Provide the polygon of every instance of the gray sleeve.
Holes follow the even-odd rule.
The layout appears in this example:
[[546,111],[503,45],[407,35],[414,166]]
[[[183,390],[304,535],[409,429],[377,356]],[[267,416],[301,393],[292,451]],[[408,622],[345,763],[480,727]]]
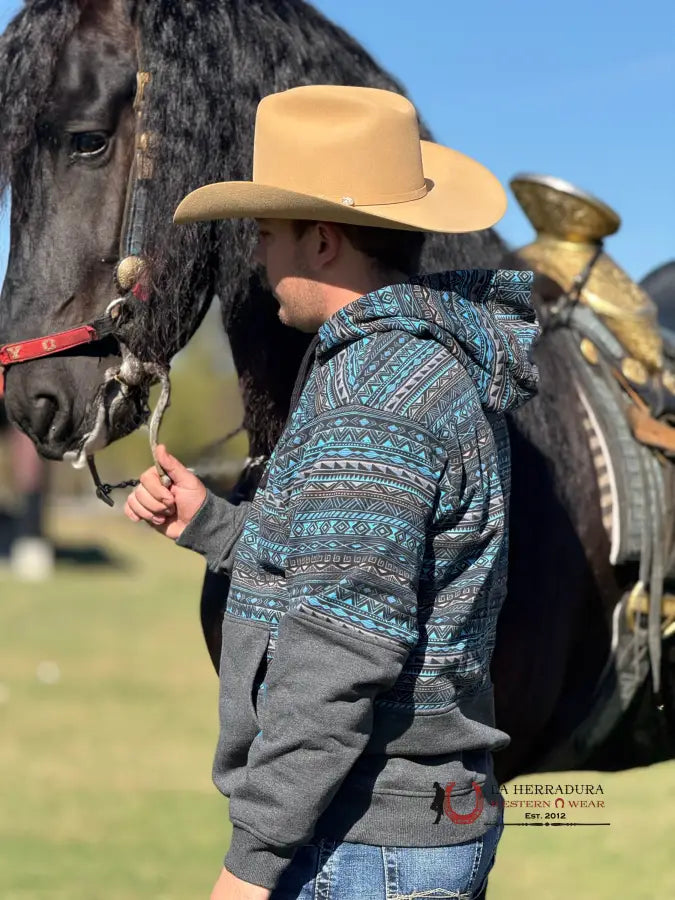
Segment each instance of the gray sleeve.
[[216,572],[224,572],[231,573],[236,545],[241,534],[251,505],[251,501],[243,501],[236,505],[208,490],[207,495],[201,507],[176,541],[177,545],[194,551],[205,557],[209,570]]

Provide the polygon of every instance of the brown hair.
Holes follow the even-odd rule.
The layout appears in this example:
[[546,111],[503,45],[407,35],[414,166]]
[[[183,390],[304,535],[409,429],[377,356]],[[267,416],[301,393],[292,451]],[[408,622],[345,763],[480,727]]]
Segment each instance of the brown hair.
[[[378,268],[386,271],[397,270],[407,275],[415,274],[419,271],[420,259],[425,237],[425,232],[336,223],[331,223],[340,229],[354,249],[362,253],[374,261]],[[296,237],[301,238],[308,229],[318,222],[307,220],[292,220],[292,226]]]

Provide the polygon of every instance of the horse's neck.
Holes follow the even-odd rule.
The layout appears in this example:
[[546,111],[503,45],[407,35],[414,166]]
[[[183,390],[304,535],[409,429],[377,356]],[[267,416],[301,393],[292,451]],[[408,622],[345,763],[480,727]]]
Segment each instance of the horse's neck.
[[239,298],[235,315],[224,316],[234,363],[238,374],[244,412],[244,425],[249,435],[250,455],[269,454],[277,442],[287,417],[292,390],[301,360],[312,336],[286,326],[279,321],[277,300],[254,278],[249,284],[249,290]]

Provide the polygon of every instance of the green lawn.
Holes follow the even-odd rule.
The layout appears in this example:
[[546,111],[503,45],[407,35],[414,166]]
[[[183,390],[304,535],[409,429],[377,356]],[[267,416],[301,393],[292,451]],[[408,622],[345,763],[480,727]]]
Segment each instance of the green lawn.
[[[211,784],[210,771],[217,730],[217,681],[203,645],[197,614],[202,560],[113,513],[105,513],[85,520],[62,516],[53,520],[53,532],[63,544],[99,543],[113,554],[117,565],[92,568],[60,565],[55,579],[47,585],[19,585],[1,573],[0,606],[0,900],[113,900],[206,898],[220,866],[229,833],[226,803]],[[490,900],[617,899],[648,900],[675,896],[675,869],[670,861],[675,834],[675,766],[670,763],[618,775],[588,773],[540,777],[536,781],[602,782],[609,828],[506,828],[491,881]],[[506,819],[522,821],[522,812]]]

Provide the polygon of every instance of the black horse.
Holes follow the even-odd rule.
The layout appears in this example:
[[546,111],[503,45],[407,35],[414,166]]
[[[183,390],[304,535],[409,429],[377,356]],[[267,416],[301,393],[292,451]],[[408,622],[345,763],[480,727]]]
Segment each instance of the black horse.
[[657,305],[660,321],[663,327],[669,331],[671,340],[675,339],[675,259],[660,266],[648,273],[640,283],[640,285]]
[[[292,385],[309,337],[279,324],[276,303],[249,262],[254,234],[249,222],[227,222],[171,227],[172,211],[185,193],[208,181],[249,178],[255,110],[261,95],[306,83],[334,83],[403,89],[350,37],[301,0],[104,0],[28,0],[26,8],[8,27],[0,48],[1,186],[12,186],[10,261],[0,304],[0,340],[14,341],[63,329],[99,315],[113,296],[112,285],[136,129],[133,107],[137,69],[150,72],[141,127],[152,162],[142,248],[150,263],[149,301],[138,308],[126,340],[138,358],[164,363],[192,337],[214,293],[218,295],[240,382],[252,457],[271,452],[288,413]],[[611,568],[592,461],[565,349],[557,331],[546,332],[536,352],[541,374],[541,394],[509,420],[513,458],[509,595],[501,614],[492,668],[498,725],[512,736],[511,745],[494,758],[500,782],[535,769],[587,714],[592,691],[609,651],[611,613],[625,588],[637,579],[635,567]],[[81,449],[104,399],[104,373],[121,352],[110,338],[90,347],[9,368],[6,401],[11,418],[33,439],[43,455],[57,459]],[[664,711],[654,711],[647,682],[627,718],[592,759],[578,758],[576,764],[611,769],[653,762],[675,756],[674,660],[663,654]],[[498,266],[507,250],[495,231],[426,238],[423,270]],[[131,432],[145,416],[145,389],[140,385],[109,404],[97,439],[101,445]],[[226,587],[204,599],[205,632],[212,654],[217,651]],[[250,497],[260,469],[239,489]]]

